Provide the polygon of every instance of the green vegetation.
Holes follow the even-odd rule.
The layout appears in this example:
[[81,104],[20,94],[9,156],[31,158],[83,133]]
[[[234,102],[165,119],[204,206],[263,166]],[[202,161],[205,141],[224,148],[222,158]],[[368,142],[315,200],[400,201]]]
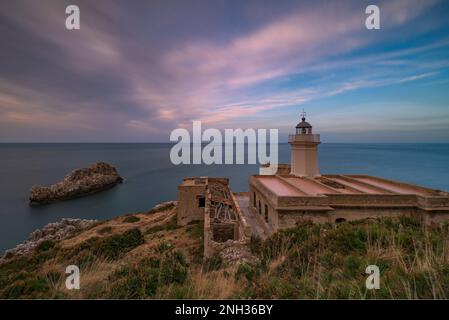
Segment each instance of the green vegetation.
[[[385,218],[375,221],[365,221],[349,222],[336,225],[320,225],[309,223],[300,224],[295,228],[279,232],[260,244],[254,243],[254,251],[258,252],[261,262],[258,266],[242,265],[236,270],[236,278],[246,280],[245,288],[237,293],[237,297],[254,298],[307,298],[314,299],[330,298],[345,299],[376,298],[395,299],[399,298],[412,299],[421,298],[437,299],[449,297],[449,234],[447,225],[439,228],[424,228],[417,219],[404,217],[397,219]],[[377,265],[380,269],[381,281],[380,290],[367,290],[365,284],[366,277],[365,270],[368,265]]]
[[42,241],[37,247],[37,251],[40,252],[47,252],[55,247],[56,243],[54,241],[50,240],[44,240],[46,241]]
[[164,241],[160,243],[156,249],[156,252],[162,253],[170,249],[171,247],[172,249],[172,244],[170,242],[166,242]]
[[177,216],[175,215],[173,215],[168,222],[157,224],[149,228],[145,231],[145,234],[152,234],[156,233],[160,231],[167,231],[174,230],[178,228],[177,221]]
[[[58,242],[44,241],[37,247],[34,254],[15,258],[0,265],[0,298],[180,298],[258,298],[262,299],[289,298],[322,299],[326,298],[349,299],[396,299],[449,298],[449,224],[438,227],[424,227],[419,220],[404,217],[341,223],[337,225],[302,223],[291,229],[280,231],[264,241],[258,238],[252,238],[249,245],[253,254],[259,258],[254,264],[244,263],[237,266],[229,265],[219,254],[203,260],[203,224],[195,221],[184,227],[176,226],[176,215],[164,220],[157,216],[152,224],[140,227],[145,230],[146,242],[140,229],[135,228],[116,234],[107,226],[97,231],[101,236],[94,237],[81,235],[77,244],[69,247]],[[82,290],[68,291],[64,289],[65,267],[70,264],[78,265],[88,280],[84,280]],[[378,265],[380,272],[380,290],[366,290],[365,283],[367,276],[364,271],[368,265]],[[121,219],[123,226],[132,227]],[[136,248],[140,248],[134,253],[126,254]]]
[[144,243],[143,235],[139,229],[135,228],[127,231],[122,234],[114,235],[102,238],[94,237],[87,240],[77,247],[71,250],[64,255],[64,259],[72,258],[73,262],[77,262],[81,268],[81,266],[100,257],[107,259],[115,260],[125,253]]
[[203,237],[204,233],[204,224],[202,221],[194,220],[195,221],[191,221],[187,226],[187,231],[191,237],[195,239],[197,238],[199,239]]
[[43,263],[48,260],[54,258],[59,251],[59,249],[53,241],[43,241],[36,249],[36,253],[31,256],[23,256],[4,263],[0,266],[0,299],[27,298],[41,298],[48,297],[48,293],[53,275],[49,277],[45,274],[39,276],[39,271]]
[[202,264],[202,271],[205,273],[213,271],[219,270],[226,266],[226,264],[222,257],[218,255],[214,255],[214,256],[204,259],[204,260]]
[[123,222],[128,223],[135,223],[140,221],[140,218],[136,216],[130,215],[132,216],[128,216],[124,218]]
[[182,284],[186,280],[188,272],[188,265],[185,256],[179,251],[165,252],[161,257],[152,257],[143,259],[134,265],[126,265],[115,272],[108,278],[113,285],[109,292],[105,293],[107,297],[119,299],[141,299],[154,297],[160,287],[175,284]]

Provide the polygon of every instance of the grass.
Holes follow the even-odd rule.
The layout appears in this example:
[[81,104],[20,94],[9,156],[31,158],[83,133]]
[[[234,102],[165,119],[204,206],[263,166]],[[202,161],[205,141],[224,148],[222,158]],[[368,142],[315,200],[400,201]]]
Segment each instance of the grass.
[[[244,288],[236,291],[236,298],[297,298],[320,299],[326,298],[347,299],[374,299],[378,298],[393,299],[401,298],[408,299],[446,299],[449,295],[449,234],[447,226],[436,228],[425,228],[417,219],[404,217],[397,219],[384,218],[376,221],[366,221],[348,222],[337,225],[319,225],[308,223],[303,223],[292,229],[279,232],[260,244],[254,246],[262,262],[258,266],[242,265],[236,270],[236,278],[246,281]],[[378,265],[381,273],[381,286],[379,290],[367,290],[365,286],[366,275],[365,268],[370,264]]]
[[[318,299],[382,299],[444,299],[449,297],[449,224],[431,228],[423,226],[419,220],[411,218],[389,218],[341,223],[337,225],[302,223],[291,229],[280,231],[264,241],[258,238],[250,239],[250,249],[259,259],[258,263],[236,266],[228,265],[219,255],[203,260],[203,223],[195,222],[183,227],[176,226],[176,214],[164,216],[155,216],[151,223],[134,228],[121,217],[116,220],[123,224],[114,224],[114,229],[107,227],[82,235],[83,240],[75,246],[65,246],[61,243],[50,241],[41,243],[33,255],[16,258],[0,265],[0,298],[133,298],[218,299],[225,298],[266,299],[287,298]],[[82,271],[82,290],[65,291],[65,266],[76,263]],[[365,269],[370,264],[378,265],[381,274],[379,290],[367,290]]]
[[36,249],[36,253],[31,256],[23,256],[4,263],[0,266],[0,299],[27,298],[43,298],[48,297],[48,292],[50,288],[50,283],[45,274],[39,274],[39,270],[44,262],[55,257],[59,251],[59,247],[52,241],[43,241]]
[[139,229],[133,228],[123,233],[101,238],[93,237],[84,242],[80,245],[67,252],[63,257],[65,259],[72,260],[74,264],[78,264],[80,267],[93,260],[98,257],[115,260],[119,258],[127,252],[144,243],[144,239],[143,235]]
[[140,299],[151,298],[155,296],[157,292],[161,287],[173,284],[182,284],[186,280],[188,272],[188,265],[184,254],[178,251],[166,252],[160,256],[156,257],[145,258],[141,260],[136,264],[126,265],[115,272],[109,277],[109,281],[113,284],[108,292],[104,293],[108,298],[119,299]]
[[187,231],[192,238],[202,238],[204,234],[204,224],[202,221],[194,220],[195,221],[191,221],[187,226]]
[[135,223],[140,221],[140,218],[136,216],[130,215],[132,216],[128,216],[123,219],[123,222],[128,223]]
[[153,225],[147,229],[146,228],[145,235],[152,234],[162,231],[167,231],[174,230],[178,228],[177,221],[177,216],[175,215],[173,215],[169,220],[164,222],[165,223],[161,223],[154,225]]
[[[161,261],[161,269],[167,269],[167,265],[173,263],[173,257],[177,256],[172,245],[169,241],[161,241],[159,247],[151,244],[152,236],[147,236],[147,241],[151,242],[146,244],[144,231],[149,227],[157,226],[162,221],[164,235],[177,231],[176,214],[173,214],[173,205],[157,210],[153,210],[151,215],[144,215],[142,219],[135,216],[118,217],[110,222],[114,225],[102,225],[92,232],[91,228],[73,235],[62,241],[42,241],[34,252],[26,256],[16,257],[0,265],[0,298],[97,298],[106,297],[111,284],[107,280],[114,272],[123,266],[133,264],[138,260],[152,255]],[[69,264],[75,264],[80,268],[82,277],[82,290],[66,290],[65,285],[66,276],[65,269]],[[182,277],[186,277],[188,268],[177,260],[178,264],[173,266],[172,274],[164,274],[159,284],[164,285],[169,282],[178,283]],[[132,223],[138,220],[144,222],[139,228],[132,227]],[[182,237],[178,241],[175,235],[174,241],[188,244],[195,243],[195,241],[184,241]],[[136,249],[136,254],[129,252]],[[175,269],[180,266],[185,268]],[[164,259],[160,258],[167,255]]]
[[104,227],[103,227],[97,230],[97,232],[101,235],[109,234],[112,233],[113,229],[111,226],[106,226]]

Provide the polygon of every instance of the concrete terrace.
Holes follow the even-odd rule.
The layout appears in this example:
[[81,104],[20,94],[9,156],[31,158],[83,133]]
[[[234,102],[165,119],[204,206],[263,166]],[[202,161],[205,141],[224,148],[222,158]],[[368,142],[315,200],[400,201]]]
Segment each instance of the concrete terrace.
[[337,222],[385,216],[410,215],[421,214],[426,223],[438,223],[446,219],[449,208],[449,194],[442,191],[366,175],[354,175],[334,174],[302,177],[289,174],[267,175],[254,175],[249,178],[250,189],[249,194],[250,199],[249,206],[250,211],[256,213],[265,224],[267,232],[293,226],[297,221],[308,220],[321,223],[328,222]]
[[272,176],[253,176],[259,183],[269,189],[278,196],[315,196],[337,194],[350,194],[354,195],[365,194],[387,195],[391,194],[412,195],[432,196],[439,195],[440,191],[413,185],[365,175],[324,175],[317,177],[300,177],[289,175],[276,175]]

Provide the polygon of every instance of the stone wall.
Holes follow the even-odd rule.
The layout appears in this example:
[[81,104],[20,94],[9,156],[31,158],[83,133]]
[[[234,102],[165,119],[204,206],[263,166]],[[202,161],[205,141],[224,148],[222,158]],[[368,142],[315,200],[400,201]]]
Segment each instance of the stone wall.
[[[206,189],[206,203],[204,211],[204,257],[210,257],[219,253],[225,249],[229,249],[230,247],[243,245],[249,241],[251,230],[246,221],[235,198],[230,189],[228,189],[230,197],[222,200],[225,201],[230,201],[235,218],[235,220],[226,220],[214,219],[213,208],[211,205],[212,196],[208,189]],[[215,179],[208,182],[212,183],[217,182],[223,184],[228,188],[228,179],[213,178]],[[217,201],[216,197],[213,201]]]
[[237,240],[235,236],[238,234],[237,229],[237,223],[227,222],[212,222],[211,226],[213,239],[216,242],[224,242],[228,240]]

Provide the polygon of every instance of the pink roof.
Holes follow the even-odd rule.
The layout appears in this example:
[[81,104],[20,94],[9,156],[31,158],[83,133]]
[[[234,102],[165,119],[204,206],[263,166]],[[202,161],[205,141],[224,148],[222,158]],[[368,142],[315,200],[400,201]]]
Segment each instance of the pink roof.
[[290,186],[286,183],[279,179],[275,176],[260,176],[256,178],[267,188],[278,196],[304,196],[304,194],[294,188]]

